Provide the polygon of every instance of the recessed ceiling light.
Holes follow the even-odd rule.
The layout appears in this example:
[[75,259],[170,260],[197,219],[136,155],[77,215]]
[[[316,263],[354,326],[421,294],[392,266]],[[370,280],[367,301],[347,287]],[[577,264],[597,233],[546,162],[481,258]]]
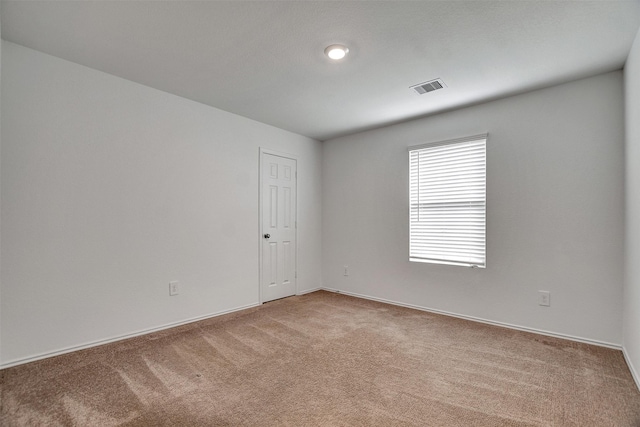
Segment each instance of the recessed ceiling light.
[[324,52],[330,59],[335,60],[339,60],[345,57],[350,50],[344,45],[335,44],[327,47]]

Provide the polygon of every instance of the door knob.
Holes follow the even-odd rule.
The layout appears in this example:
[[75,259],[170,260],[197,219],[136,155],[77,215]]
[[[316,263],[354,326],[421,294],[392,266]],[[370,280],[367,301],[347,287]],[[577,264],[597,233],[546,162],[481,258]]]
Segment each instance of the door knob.
[[264,238],[267,239],[271,238],[270,237],[270,234],[264,234]]

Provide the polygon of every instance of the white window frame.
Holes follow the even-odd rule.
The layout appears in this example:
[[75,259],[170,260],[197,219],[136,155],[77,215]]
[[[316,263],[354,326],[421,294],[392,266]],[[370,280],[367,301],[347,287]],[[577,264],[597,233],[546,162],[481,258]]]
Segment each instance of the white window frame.
[[409,261],[420,262],[486,268],[486,156],[488,133],[463,138],[418,145],[408,147],[409,157]]

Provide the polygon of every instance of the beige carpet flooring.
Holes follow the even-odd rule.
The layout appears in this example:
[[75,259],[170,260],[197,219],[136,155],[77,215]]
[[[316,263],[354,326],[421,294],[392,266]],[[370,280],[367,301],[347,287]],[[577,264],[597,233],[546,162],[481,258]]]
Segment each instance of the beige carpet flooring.
[[316,293],[272,302],[259,307],[140,337],[0,371],[0,424],[4,426],[511,426],[640,426],[640,396],[620,351],[531,334],[325,292]]

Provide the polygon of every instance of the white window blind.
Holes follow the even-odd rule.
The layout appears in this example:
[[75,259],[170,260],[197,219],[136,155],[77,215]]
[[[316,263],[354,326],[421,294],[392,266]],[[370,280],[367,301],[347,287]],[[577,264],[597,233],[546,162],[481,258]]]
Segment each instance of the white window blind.
[[410,179],[410,261],[429,262],[481,267],[485,267],[486,197],[486,146],[487,134],[467,138],[409,147]]

